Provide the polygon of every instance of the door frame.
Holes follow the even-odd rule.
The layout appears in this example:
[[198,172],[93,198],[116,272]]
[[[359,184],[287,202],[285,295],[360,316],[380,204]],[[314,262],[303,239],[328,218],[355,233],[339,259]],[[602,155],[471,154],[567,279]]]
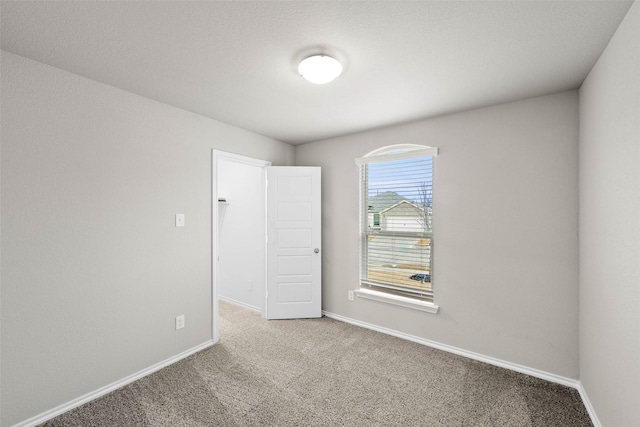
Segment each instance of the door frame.
[[[212,272],[211,286],[212,330],[212,339],[215,344],[219,341],[219,311],[218,282],[217,278],[218,274],[219,241],[218,236],[218,228],[219,224],[218,211],[219,197],[224,196],[219,194],[218,189],[218,183],[219,161],[223,160],[263,168],[263,177],[265,200],[264,212],[265,218],[265,234],[263,243],[265,252],[265,288],[266,286],[267,263],[266,222],[266,168],[271,166],[272,162],[213,149],[212,152],[212,184],[211,191],[212,195],[211,206],[211,216],[212,222],[211,235],[212,239],[211,247],[212,259],[211,257]],[[261,315],[264,317],[266,310],[266,306]]]

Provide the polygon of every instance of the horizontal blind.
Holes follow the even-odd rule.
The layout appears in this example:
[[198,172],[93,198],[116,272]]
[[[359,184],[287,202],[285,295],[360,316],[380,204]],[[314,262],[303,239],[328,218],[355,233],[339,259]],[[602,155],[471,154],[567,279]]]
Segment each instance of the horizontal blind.
[[362,249],[361,281],[363,285],[387,292],[426,299],[432,301],[433,297],[431,280],[433,244],[433,155],[425,155],[422,151],[420,157],[396,156],[387,161],[380,161],[380,156],[373,162],[360,162],[361,181]]

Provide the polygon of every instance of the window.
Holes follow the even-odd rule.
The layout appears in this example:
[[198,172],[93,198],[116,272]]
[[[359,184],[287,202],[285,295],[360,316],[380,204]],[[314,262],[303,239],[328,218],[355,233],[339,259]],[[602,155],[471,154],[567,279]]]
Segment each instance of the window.
[[432,274],[433,270],[433,181],[434,159],[438,148],[410,145],[384,147],[356,160],[360,170],[361,242],[360,296],[369,297],[373,294],[379,300],[400,301],[409,307],[416,302],[421,305],[437,309],[433,302]]

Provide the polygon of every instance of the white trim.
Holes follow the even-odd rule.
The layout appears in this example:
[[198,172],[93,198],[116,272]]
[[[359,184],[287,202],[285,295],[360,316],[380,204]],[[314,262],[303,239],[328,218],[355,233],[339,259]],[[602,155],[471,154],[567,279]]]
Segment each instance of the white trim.
[[201,344],[153,365],[117,381],[81,396],[66,403],[40,414],[14,425],[13,427],[31,427],[45,422],[55,417],[100,397],[135,381],[161,369],[176,362],[213,345],[213,341],[209,340]]
[[566,386],[579,390],[579,381],[547,372],[487,356],[455,347],[397,331],[346,317],[331,312],[323,311],[324,316],[365,328],[434,348],[482,362],[507,369]]
[[435,314],[438,312],[439,306],[431,302],[419,300],[414,298],[407,297],[373,290],[365,288],[360,288],[354,291],[358,297],[375,301],[385,303],[401,306],[407,308],[418,310]]
[[432,147],[419,144],[393,144],[395,145],[385,146],[381,147],[367,153],[363,157],[377,156],[395,152],[401,152],[418,150]]
[[261,309],[257,307],[243,303],[244,302],[237,301],[233,299],[219,295],[217,299],[222,300],[235,305],[240,306],[247,309],[255,312],[261,315],[263,314]]
[[434,156],[438,154],[438,147],[430,147],[426,148],[398,153],[394,154],[390,154],[370,155],[354,159],[357,165],[381,162],[385,162],[398,160],[402,160],[420,157],[430,156]]
[[577,389],[580,395],[589,415],[594,427],[603,427],[599,420],[595,411],[595,409],[592,405],[584,388],[582,383],[579,381]]
[[263,160],[226,152],[214,149],[212,151],[214,158],[226,160],[231,162],[260,167],[270,166],[271,162]]

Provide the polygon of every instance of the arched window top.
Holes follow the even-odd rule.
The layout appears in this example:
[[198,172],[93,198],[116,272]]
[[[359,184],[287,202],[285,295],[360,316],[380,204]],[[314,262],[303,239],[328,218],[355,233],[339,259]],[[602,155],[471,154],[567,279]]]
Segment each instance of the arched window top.
[[427,156],[433,156],[438,154],[438,148],[423,145],[411,144],[397,144],[379,148],[368,153],[364,156],[355,160],[356,164],[365,164],[385,161],[396,160]]
[[423,145],[411,144],[397,144],[379,148],[368,153],[363,157],[368,157],[380,155],[395,154],[403,153],[412,151],[433,148],[428,146]]

